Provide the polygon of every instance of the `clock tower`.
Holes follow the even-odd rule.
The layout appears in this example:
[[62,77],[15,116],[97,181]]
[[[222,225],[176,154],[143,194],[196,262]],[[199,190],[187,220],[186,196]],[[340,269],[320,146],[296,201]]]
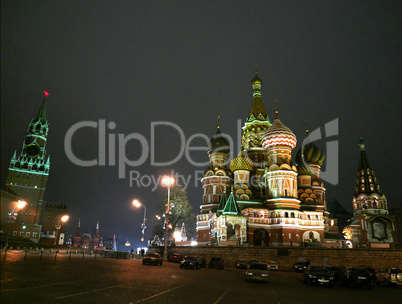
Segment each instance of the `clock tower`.
[[21,152],[18,157],[16,150],[10,162],[6,184],[6,191],[18,196],[27,201],[28,205],[24,210],[26,215],[25,222],[31,224],[39,224],[43,201],[44,194],[49,173],[50,161],[49,157],[46,158],[46,144],[49,126],[46,117],[46,99],[49,94],[45,90],[44,95],[44,99],[36,117],[32,119],[28,126],[26,137],[23,143]]

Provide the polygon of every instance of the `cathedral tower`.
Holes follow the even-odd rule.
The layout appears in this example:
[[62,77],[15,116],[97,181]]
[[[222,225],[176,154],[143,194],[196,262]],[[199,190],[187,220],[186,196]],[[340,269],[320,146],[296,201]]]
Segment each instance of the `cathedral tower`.
[[267,151],[262,146],[261,141],[264,134],[271,125],[270,121],[261,98],[261,92],[262,80],[258,77],[257,72],[255,76],[251,81],[253,92],[253,100],[250,112],[243,127],[242,140],[242,147],[246,156],[252,161],[254,170],[250,174],[251,189],[253,198],[263,200],[265,196],[263,182],[264,166],[266,165],[267,155]]
[[262,146],[267,149],[268,157],[268,166],[264,176],[266,184],[266,188],[268,199],[267,203],[270,209],[279,209],[283,208],[290,209],[299,209],[299,201],[297,198],[297,169],[292,163],[291,153],[296,145],[296,137],[292,131],[284,125],[283,125],[278,116],[278,111],[276,111],[276,117],[273,124],[265,133],[262,139]]
[[230,146],[225,137],[221,134],[219,124],[216,133],[210,141],[208,152],[210,162],[210,166],[205,171],[202,179],[203,195],[203,203],[201,206],[201,213],[207,213],[211,210],[215,211],[219,204],[220,198],[225,191],[229,192],[230,188],[232,174],[227,166],[227,161],[230,150]]
[[389,215],[387,203],[387,199],[380,188],[377,178],[367,156],[363,139],[361,138],[359,143],[360,147],[360,155],[354,196],[353,197],[353,205],[354,217],[349,221],[349,225],[343,229],[343,233],[346,239],[350,240],[351,246],[360,247],[388,248],[393,247],[398,241],[396,227],[395,217]]

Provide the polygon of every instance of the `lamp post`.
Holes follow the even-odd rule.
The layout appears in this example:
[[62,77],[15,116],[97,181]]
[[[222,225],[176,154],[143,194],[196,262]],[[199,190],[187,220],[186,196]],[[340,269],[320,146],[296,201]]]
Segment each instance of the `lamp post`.
[[141,247],[141,254],[142,256],[143,245],[145,229],[146,229],[146,206],[136,199],[132,202],[135,207],[140,208],[138,207],[143,207],[144,209],[144,216],[143,221],[141,225],[142,230]]
[[11,226],[12,220],[16,218],[15,217],[14,213],[16,208],[22,209],[23,208],[28,204],[24,201],[20,200],[19,199],[17,203],[13,208],[11,214],[9,214],[9,225],[6,240],[5,246],[6,248],[8,247],[8,243]]
[[173,177],[168,176],[164,176],[162,179],[162,185],[166,187],[167,187],[168,191],[167,203],[166,207],[164,224],[165,228],[165,243],[163,255],[163,260],[166,261],[167,261],[168,251],[167,253],[168,237],[168,221],[167,217],[170,212],[170,189],[171,185],[173,185],[175,181]]
[[59,224],[55,225],[56,230],[56,234],[55,238],[54,245],[56,245],[58,240],[61,227],[62,226],[61,223],[64,223],[68,221],[69,217],[68,215],[66,215],[62,216],[58,221],[58,223]]

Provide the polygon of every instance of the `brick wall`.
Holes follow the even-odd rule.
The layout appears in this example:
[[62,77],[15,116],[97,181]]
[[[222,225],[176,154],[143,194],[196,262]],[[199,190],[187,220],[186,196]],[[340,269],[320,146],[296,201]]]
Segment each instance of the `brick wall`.
[[[238,246],[220,247],[184,247],[168,247],[169,255],[173,253],[178,253],[182,255],[197,256],[203,257],[208,261],[213,256],[223,257],[226,267],[234,266],[235,262],[239,259],[243,259],[247,260],[256,259],[265,262],[272,260],[278,261],[281,270],[293,270],[293,265],[296,261],[306,259],[312,264],[344,266],[352,266],[367,265],[375,268],[388,267],[402,267],[402,249],[349,249],[327,248],[275,248],[253,247]],[[164,247],[151,247],[149,251],[163,252]]]

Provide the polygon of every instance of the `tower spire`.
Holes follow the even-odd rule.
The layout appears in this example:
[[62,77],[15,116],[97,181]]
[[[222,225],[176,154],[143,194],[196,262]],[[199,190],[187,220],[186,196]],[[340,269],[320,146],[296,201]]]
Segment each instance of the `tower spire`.
[[44,91],[44,98],[40,109],[36,117],[36,121],[41,121],[39,122],[45,123],[46,121],[46,100],[49,95],[48,91]]
[[356,196],[362,193],[368,194],[375,193],[382,195],[382,191],[381,190],[373,169],[369,161],[365,148],[365,144],[362,138],[360,138],[359,145],[361,150],[357,175],[355,194]]
[[306,132],[306,137],[308,137],[309,131],[308,123],[309,119],[306,119],[305,122],[306,127],[305,134]]
[[278,110],[277,101],[278,101],[276,98],[274,104],[275,102],[275,119],[279,119]]
[[255,75],[255,77],[253,78],[251,82],[253,90],[253,101],[251,109],[249,115],[247,119],[247,122],[251,122],[255,120],[266,121],[270,122],[264,106],[261,99],[261,89],[262,81],[258,76],[256,70]]

